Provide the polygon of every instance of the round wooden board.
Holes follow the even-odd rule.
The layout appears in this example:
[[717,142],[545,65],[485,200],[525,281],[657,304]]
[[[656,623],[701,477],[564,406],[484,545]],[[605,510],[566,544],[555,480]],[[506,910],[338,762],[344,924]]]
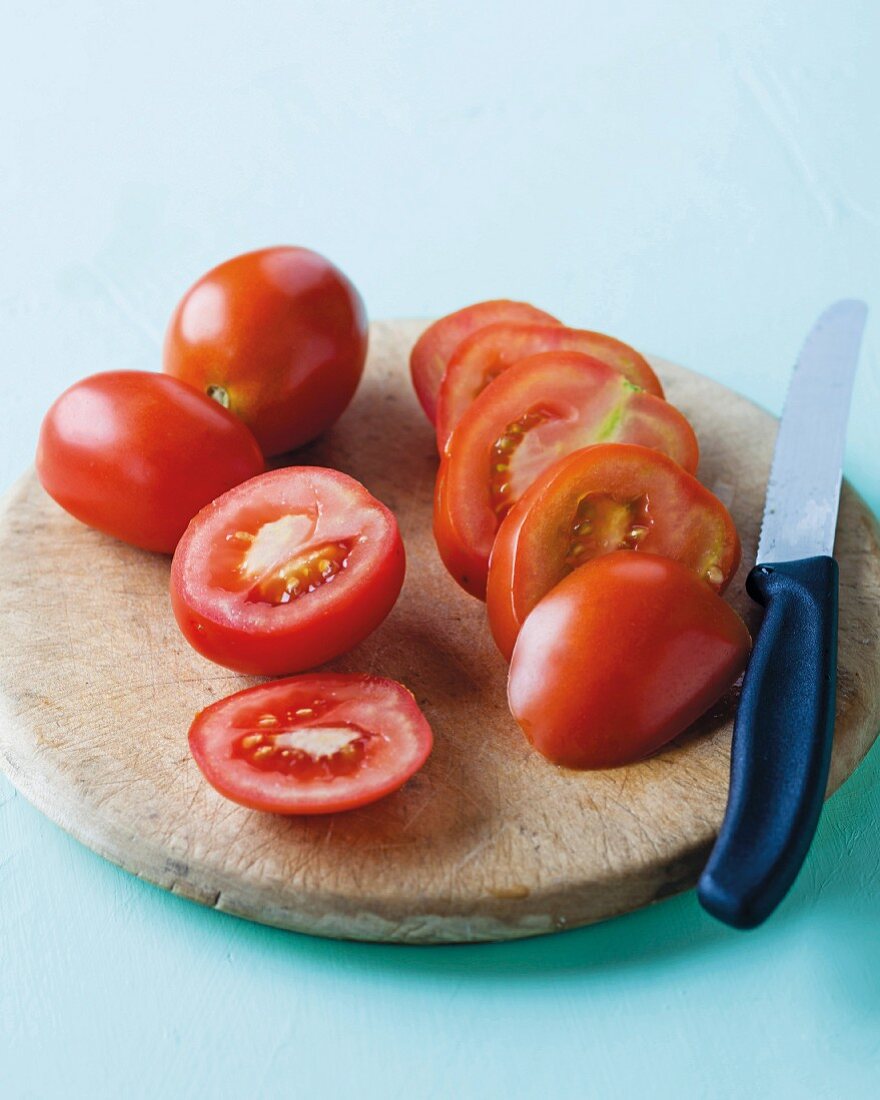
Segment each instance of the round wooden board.
[[[168,560],[116,542],[78,524],[44,495],[31,473],[7,496],[0,533],[0,572],[7,580],[0,611],[0,758],[11,780],[34,804],[83,843],[135,874],[191,899],[253,920],[326,936],[419,943],[508,939],[577,926],[637,908],[693,885],[718,827],[725,803],[733,694],[668,749],[637,766],[582,774],[554,768],[531,750],[506,712],[504,663],[490,642],[482,604],[464,594],[445,573],[432,542],[430,515],[436,460],[431,431],[411,392],[406,361],[420,322],[375,323],[367,372],[356,400],[335,429],[296,460],[335,466],[359,478],[398,514],[408,553],[408,574],[401,600],[380,631],[331,667],[391,676],[410,686],[434,728],[437,746],[426,767],[402,791],[366,809],[324,818],[288,819],[250,812],[222,799],[203,780],[187,751],[187,729],[197,709],[254,681],[212,665],[194,653],[178,633],[167,600]],[[841,571],[839,699],[830,791],[852,772],[880,729],[880,547],[876,523],[856,494],[845,485],[836,547]],[[670,399],[692,419],[703,447],[701,476],[730,506],[743,540],[744,562],[729,597],[754,630],[759,614],[741,588],[753,559],[776,421],[738,395],[670,363],[654,360]]]

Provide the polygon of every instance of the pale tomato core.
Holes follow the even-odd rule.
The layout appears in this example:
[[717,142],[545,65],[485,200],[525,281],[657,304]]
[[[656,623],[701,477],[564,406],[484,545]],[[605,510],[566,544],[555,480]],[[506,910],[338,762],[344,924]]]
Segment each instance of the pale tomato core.
[[254,721],[246,721],[239,727],[232,745],[232,756],[261,771],[281,773],[302,780],[331,781],[335,778],[353,774],[361,767],[372,741],[381,736],[349,722],[334,721],[326,713],[330,707],[325,699],[317,698],[308,705],[289,709],[280,715],[270,712],[263,713]]
[[316,537],[317,509],[288,513],[268,522],[240,525],[226,534],[226,553],[219,556],[216,565],[218,572],[217,581],[228,586],[230,576],[235,590],[246,589],[248,601],[281,605],[305,596],[331,581],[348,566],[350,552],[356,538],[329,541]]

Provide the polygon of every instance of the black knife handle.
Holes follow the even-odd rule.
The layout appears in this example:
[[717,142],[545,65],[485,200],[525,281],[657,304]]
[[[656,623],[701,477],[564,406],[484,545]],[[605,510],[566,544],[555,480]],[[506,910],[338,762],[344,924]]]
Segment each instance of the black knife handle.
[[763,921],[781,901],[797,876],[813,837],[821,811],[829,768],[835,715],[838,606],[838,568],[834,558],[823,556],[798,561],[755,566],[745,584],[749,595],[766,609],[746,673],[733,736],[728,802],[720,833],[698,885],[699,901],[708,912],[735,928],[753,928]]

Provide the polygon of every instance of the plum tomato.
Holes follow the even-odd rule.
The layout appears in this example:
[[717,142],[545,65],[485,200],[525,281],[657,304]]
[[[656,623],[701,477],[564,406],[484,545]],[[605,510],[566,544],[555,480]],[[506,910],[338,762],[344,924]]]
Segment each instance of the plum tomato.
[[432,748],[432,730],[408,689],[395,681],[371,676],[332,674],[313,674],[257,685],[215,702],[197,715],[188,734],[191,753],[206,779],[220,794],[251,809],[284,814],[318,814],[354,809],[398,790],[424,763]]
[[164,341],[164,370],[201,390],[235,412],[251,428],[266,456],[287,452],[310,441],[339,418],[354,394],[363,370],[367,345],[367,326],[363,303],[356,289],[341,271],[317,253],[298,247],[273,247],[236,256],[208,272],[189,289],[175,309]]
[[502,299],[477,303],[446,315],[428,327],[415,343],[410,356],[410,368],[413,385],[420,404],[431,422],[435,423],[437,396],[449,359],[462,340],[487,325],[503,321],[519,324],[555,325],[559,323],[554,317],[527,303]]
[[487,590],[487,608],[491,629],[500,650],[509,659],[522,622],[542,597],[574,569],[603,554],[622,549],[651,553],[678,560],[720,593],[728,584],[740,562],[740,541],[731,516],[721,501],[695,478],[661,452],[634,444],[599,444],[573,453],[547,469],[530,487],[502,521],[491,552]]
[[508,684],[510,710],[533,746],[552,762],[574,768],[608,768],[631,763],[653,752],[684,731],[731,687],[745,667],[751,643],[747,628],[733,609],[690,569],[678,561],[650,554],[619,551],[592,560],[566,577],[541,600],[525,620],[514,649]]
[[55,401],[42,421],[35,464],[42,486],[59,505],[85,524],[146,550],[172,553],[192,517],[215,497],[264,470],[264,458],[251,432],[232,414],[181,381],[159,374],[137,371],[100,372],[74,384]]
[[661,399],[638,389],[615,369],[598,360],[577,352],[546,352],[526,359],[505,370],[475,399],[454,432],[440,466],[435,494],[434,533],[441,557],[455,580],[473,595],[484,599],[490,550],[501,521],[537,477],[564,455],[602,441],[630,442],[661,450],[689,471],[696,469],[699,448],[691,426],[679,411]]
[[496,323],[482,328],[462,341],[451,356],[439,390],[436,412],[436,427],[438,447],[442,454],[451,433],[477,395],[495,378],[514,363],[542,352],[563,351],[579,352],[600,360],[617,370],[637,387],[658,397],[663,397],[662,387],[652,368],[638,352],[621,341],[599,333],[557,326]]
[[314,667],[356,646],[384,620],[397,599],[405,573],[404,549],[394,515],[359,483],[341,472],[317,467],[291,467],[268,472],[241,485],[215,500],[192,520],[174,555],[171,574],[171,597],[174,614],[185,637],[203,656],[237,671],[261,675],[281,675]]

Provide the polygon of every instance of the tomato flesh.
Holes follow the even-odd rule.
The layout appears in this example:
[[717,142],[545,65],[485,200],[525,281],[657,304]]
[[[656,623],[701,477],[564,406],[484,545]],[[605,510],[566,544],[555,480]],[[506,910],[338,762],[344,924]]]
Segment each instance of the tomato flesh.
[[508,683],[508,698],[512,714],[532,744],[552,762],[574,768],[610,768],[635,762],[683,732],[729,689],[745,667],[751,643],[747,629],[735,611],[702,580],[680,562],[650,554],[620,551],[592,560],[566,577],[539,602],[524,622],[514,648]]
[[436,424],[438,448],[443,451],[453,430],[476,397],[497,377],[515,363],[543,352],[576,352],[588,355],[617,370],[638,388],[663,398],[662,386],[649,364],[637,351],[622,342],[604,334],[556,325],[529,325],[497,323],[482,328],[461,342],[454,351],[442,380],[437,401]]
[[594,358],[575,352],[549,352],[533,356],[507,369],[477,397],[455,430],[441,463],[435,492],[434,531],[440,555],[453,577],[470,593],[482,599],[485,595],[489,556],[498,527],[513,505],[549,466],[571,452],[601,441],[631,442],[662,451],[689,471],[695,470],[699,456],[696,438],[684,415],[660,398],[636,389],[620,372]]
[[294,677],[252,687],[216,702],[198,714],[188,734],[191,751],[202,773],[220,794],[251,809],[286,814],[315,814],[348,810],[368,804],[400,788],[424,763],[432,748],[432,731],[410,692],[394,681],[376,677],[327,673]]
[[395,603],[403,581],[406,560],[397,524],[391,512],[353,479],[337,471],[314,467],[290,467],[267,473],[222,496],[196,516],[179,545],[172,564],[171,595],[175,616],[186,638],[204,656],[227,667],[254,674],[279,675],[310,668],[334,658],[359,643],[383,621]]
[[410,356],[410,368],[413,385],[420,404],[431,422],[435,423],[438,392],[449,360],[457,347],[465,338],[488,325],[503,321],[519,324],[553,325],[560,323],[549,314],[527,303],[501,299],[481,302],[461,309],[445,316],[428,327],[415,343]]
[[740,563],[740,541],[731,516],[721,501],[684,469],[661,452],[634,444],[600,444],[575,452],[548,468],[530,487],[502,522],[492,548],[487,588],[487,610],[492,632],[501,652],[509,659],[522,622],[539,600],[568,573],[596,557],[622,549],[657,554],[679,560],[718,592],[724,590]]
[[180,380],[149,372],[121,371],[97,374],[77,382],[56,400],[42,422],[36,458],[37,473],[45,490],[68,512],[88,525],[145,550],[172,553],[193,516],[218,495],[263,471],[264,459],[253,435],[235,416]]
[[165,338],[163,371],[190,383],[236,413],[250,427],[267,456],[301,447],[338,419],[355,392],[363,370],[367,345],[367,325],[363,302],[350,280],[325,258],[305,248],[275,247],[236,256],[208,272],[187,291],[174,312]]

